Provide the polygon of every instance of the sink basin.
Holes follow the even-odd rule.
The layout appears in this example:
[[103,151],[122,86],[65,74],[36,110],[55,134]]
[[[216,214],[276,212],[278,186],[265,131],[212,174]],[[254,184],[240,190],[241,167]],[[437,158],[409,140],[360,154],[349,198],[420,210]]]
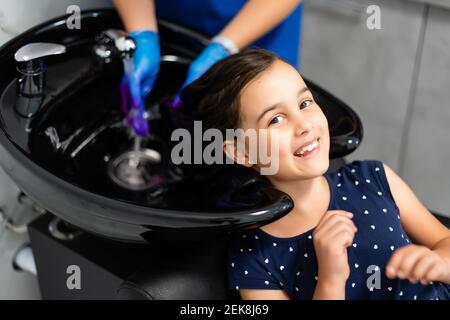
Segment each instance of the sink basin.
[[[257,227],[280,218],[292,209],[293,204],[289,196],[277,190],[250,170],[234,165],[175,165],[170,162],[171,133],[180,124],[175,120],[183,117],[182,111],[175,111],[165,106],[165,100],[175,92],[183,82],[189,64],[207,44],[207,37],[166,21],[159,21],[162,55],[161,70],[154,88],[146,102],[150,118],[151,135],[144,140],[143,144],[161,153],[163,161],[153,167],[155,185],[144,191],[131,191],[116,185],[107,175],[108,163],[116,156],[130,149],[132,141],[120,110],[119,82],[123,71],[121,61],[101,63],[92,50],[97,35],[104,30],[112,28],[123,28],[115,11],[109,9],[82,12],[80,30],[67,30],[64,17],[56,18],[23,33],[0,48],[0,67],[2,71],[0,82],[0,164],[21,190],[46,209],[66,221],[88,232],[119,241],[144,242],[162,238],[185,241],[208,238],[243,229]],[[15,111],[17,100],[17,72],[13,54],[24,44],[40,41],[59,43],[68,47],[65,54],[47,59],[45,94],[39,111],[32,118],[25,118]],[[359,146],[363,133],[360,119],[347,105],[314,83],[306,81],[328,118],[331,135],[330,157],[335,158],[345,157]]]

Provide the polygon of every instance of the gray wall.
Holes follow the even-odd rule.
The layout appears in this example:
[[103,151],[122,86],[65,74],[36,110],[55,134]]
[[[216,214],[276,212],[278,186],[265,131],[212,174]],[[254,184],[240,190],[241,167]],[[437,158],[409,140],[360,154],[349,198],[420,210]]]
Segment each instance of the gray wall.
[[[369,0],[306,0],[303,25],[302,68],[303,75],[318,83],[348,103],[360,116],[364,125],[365,135],[361,147],[348,159],[377,159],[386,163],[402,176],[428,208],[450,216],[450,170],[447,165],[450,161],[450,97],[450,10],[409,1]],[[366,9],[370,3],[381,7],[381,30],[369,30],[366,25],[367,14]]]
[[415,190],[432,209],[447,213],[450,217],[450,84],[450,10],[439,10],[435,7],[428,10],[423,50],[417,80],[417,89],[413,98],[407,123],[406,139],[404,153],[403,171],[406,179],[413,185]]
[[36,1],[30,0],[0,0],[0,45],[11,38],[37,24],[54,17],[66,14],[67,7],[71,5],[78,5],[83,9],[106,7],[111,6],[111,0],[40,0]]

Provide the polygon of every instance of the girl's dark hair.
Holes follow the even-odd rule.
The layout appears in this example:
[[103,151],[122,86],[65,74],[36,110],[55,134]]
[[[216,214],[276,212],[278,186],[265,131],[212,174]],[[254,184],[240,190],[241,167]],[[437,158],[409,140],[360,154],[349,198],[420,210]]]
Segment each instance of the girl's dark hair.
[[269,51],[262,49],[247,49],[236,54],[230,56],[220,61],[214,65],[198,79],[185,88],[181,94],[184,108],[193,111],[197,120],[202,120],[202,126],[204,130],[211,128],[215,128],[220,130],[225,137],[225,129],[236,129],[240,122],[240,94],[243,88],[251,81],[264,71],[268,69],[276,60],[283,60],[275,54]]

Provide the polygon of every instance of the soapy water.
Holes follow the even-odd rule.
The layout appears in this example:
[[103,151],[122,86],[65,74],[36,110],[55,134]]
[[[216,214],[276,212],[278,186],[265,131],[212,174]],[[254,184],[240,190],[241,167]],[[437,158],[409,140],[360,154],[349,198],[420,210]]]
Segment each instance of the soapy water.
[[125,75],[120,83],[121,105],[121,109],[131,130],[133,138],[133,145],[131,150],[120,154],[111,161],[108,166],[108,174],[112,181],[124,188],[131,190],[144,190],[163,183],[161,175],[152,175],[152,165],[162,162],[160,153],[154,150],[142,147],[142,137],[149,135],[149,125],[145,114],[145,110],[143,106],[137,105],[130,92],[127,78]]
[[121,109],[129,125],[134,132],[138,136],[144,137],[148,135],[150,131],[150,128],[147,120],[145,117],[145,109],[142,101],[140,102],[138,101],[131,95],[128,77],[124,75],[121,81],[120,86],[121,105]]

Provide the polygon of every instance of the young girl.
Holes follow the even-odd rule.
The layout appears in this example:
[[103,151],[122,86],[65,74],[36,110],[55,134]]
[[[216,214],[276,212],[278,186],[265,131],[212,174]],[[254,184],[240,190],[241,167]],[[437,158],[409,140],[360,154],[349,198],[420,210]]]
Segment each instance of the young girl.
[[[237,234],[229,247],[229,288],[238,290],[243,299],[450,299],[450,230],[443,225],[428,211],[402,179],[386,165],[379,161],[355,161],[342,167],[335,173],[328,173],[330,138],[327,119],[296,69],[270,52],[259,49],[251,49],[229,57],[218,63],[183,92],[183,100],[198,111],[203,122],[203,128],[217,128],[225,134],[226,129],[266,129],[269,137],[276,131],[278,135],[279,155],[279,169],[275,174],[267,176],[273,186],[289,195],[295,203],[293,210],[280,219],[262,227]],[[263,165],[260,161],[252,162],[248,152],[239,152],[231,141],[225,141],[223,149],[227,156],[247,167],[260,171]]]

